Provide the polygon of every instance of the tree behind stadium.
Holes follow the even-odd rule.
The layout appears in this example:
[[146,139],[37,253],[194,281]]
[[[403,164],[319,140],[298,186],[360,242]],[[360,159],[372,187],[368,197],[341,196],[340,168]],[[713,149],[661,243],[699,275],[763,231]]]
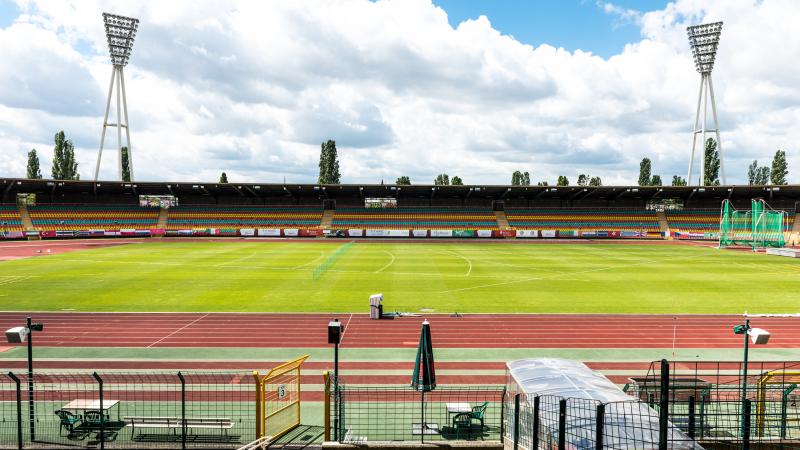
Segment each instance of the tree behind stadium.
[[771,185],[786,185],[787,183],[786,177],[788,174],[787,164],[785,151],[777,150],[773,159],[770,176],[771,176]]
[[36,149],[32,149],[28,154],[27,173],[27,179],[41,179],[42,177],[40,166],[40,162],[37,154]]
[[53,179],[62,180],[79,180],[80,177],[77,171],[78,164],[75,160],[73,142],[65,138],[65,132],[62,130],[55,134],[54,140],[55,142],[53,159],[51,173]]
[[705,185],[710,186],[715,186],[720,184],[719,178],[720,164],[719,153],[717,149],[717,144],[713,138],[708,138],[705,147],[704,159],[705,181]]
[[321,144],[321,149],[319,165],[319,175],[318,182],[321,184],[340,184],[340,180],[339,163],[335,141],[329,140]]

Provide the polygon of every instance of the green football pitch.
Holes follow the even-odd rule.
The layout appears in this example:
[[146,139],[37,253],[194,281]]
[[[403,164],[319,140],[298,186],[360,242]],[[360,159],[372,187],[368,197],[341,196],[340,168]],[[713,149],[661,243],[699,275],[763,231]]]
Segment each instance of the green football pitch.
[[[797,313],[800,308],[800,265],[793,259],[689,245],[591,244],[528,244],[497,242],[465,243],[439,242],[349,242],[340,239],[321,242],[232,241],[203,242],[151,241],[0,262],[0,310],[169,311],[367,312],[369,294],[384,293],[385,311],[478,312],[651,313]],[[328,267],[316,280],[311,276],[320,265]]]

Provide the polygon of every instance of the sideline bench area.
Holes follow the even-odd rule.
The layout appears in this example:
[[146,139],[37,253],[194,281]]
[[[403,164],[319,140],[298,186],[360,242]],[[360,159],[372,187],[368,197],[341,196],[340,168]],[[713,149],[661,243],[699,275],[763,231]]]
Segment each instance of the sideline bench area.
[[[128,416],[123,418],[125,422],[125,427],[131,427],[131,436],[132,438],[137,429],[165,429],[177,434],[177,430],[183,427],[183,422],[180,418],[174,417],[152,417]],[[230,418],[217,418],[203,417],[201,418],[186,418],[185,425],[188,430],[199,429],[218,430],[227,435],[228,430],[232,429],[235,424]]]

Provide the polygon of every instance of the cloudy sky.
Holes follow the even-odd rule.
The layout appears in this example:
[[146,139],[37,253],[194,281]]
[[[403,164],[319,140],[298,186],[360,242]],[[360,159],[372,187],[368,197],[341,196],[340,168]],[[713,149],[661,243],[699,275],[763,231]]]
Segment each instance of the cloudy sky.
[[[26,152],[38,149],[44,173],[49,176],[53,134],[62,128],[75,144],[82,179],[93,176],[106,93],[111,72],[101,15],[105,11],[141,18],[141,23],[126,76],[135,170],[137,180],[216,180],[223,169],[234,181],[316,182],[320,141],[336,139],[344,183],[392,182],[400,175],[409,175],[414,183],[431,183],[438,172],[461,176],[466,183],[506,184],[514,170],[530,171],[533,181],[554,181],[561,173],[574,182],[579,173],[599,175],[605,184],[635,184],[640,158],[651,157],[654,171],[667,181],[675,174],[686,176],[699,77],[694,68],[685,32],[686,25],[721,20],[725,23],[714,76],[729,183],[745,183],[747,166],[754,158],[767,165],[778,148],[788,151],[790,182],[800,183],[800,35],[795,31],[800,7],[797,0],[635,1],[555,0],[551,2],[450,0],[324,1],[194,1],[144,2],[89,0],[0,0],[0,177],[19,177],[25,174]],[[114,153],[107,152],[100,178],[115,178]]]

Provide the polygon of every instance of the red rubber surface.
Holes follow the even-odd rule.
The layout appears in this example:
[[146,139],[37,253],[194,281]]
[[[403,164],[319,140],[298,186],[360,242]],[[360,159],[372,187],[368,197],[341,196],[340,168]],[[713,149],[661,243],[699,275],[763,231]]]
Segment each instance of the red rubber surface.
[[[438,348],[672,348],[673,333],[676,326],[675,348],[741,348],[741,337],[732,334],[731,327],[743,320],[739,315],[523,315],[493,314],[469,315],[459,318],[433,314],[422,317],[405,317],[393,320],[369,320],[367,314],[184,313],[35,313],[33,318],[46,324],[44,331],[35,335],[35,344],[45,346],[93,347],[251,347],[274,348],[297,347],[327,347],[327,322],[335,316],[346,325],[342,348],[412,348],[417,346],[421,321],[426,317],[431,323],[434,345]],[[752,326],[769,329],[773,333],[770,348],[795,348],[800,346],[800,317],[758,317],[751,320]],[[5,329],[23,324],[26,315],[22,313],[0,313],[0,328]]]

